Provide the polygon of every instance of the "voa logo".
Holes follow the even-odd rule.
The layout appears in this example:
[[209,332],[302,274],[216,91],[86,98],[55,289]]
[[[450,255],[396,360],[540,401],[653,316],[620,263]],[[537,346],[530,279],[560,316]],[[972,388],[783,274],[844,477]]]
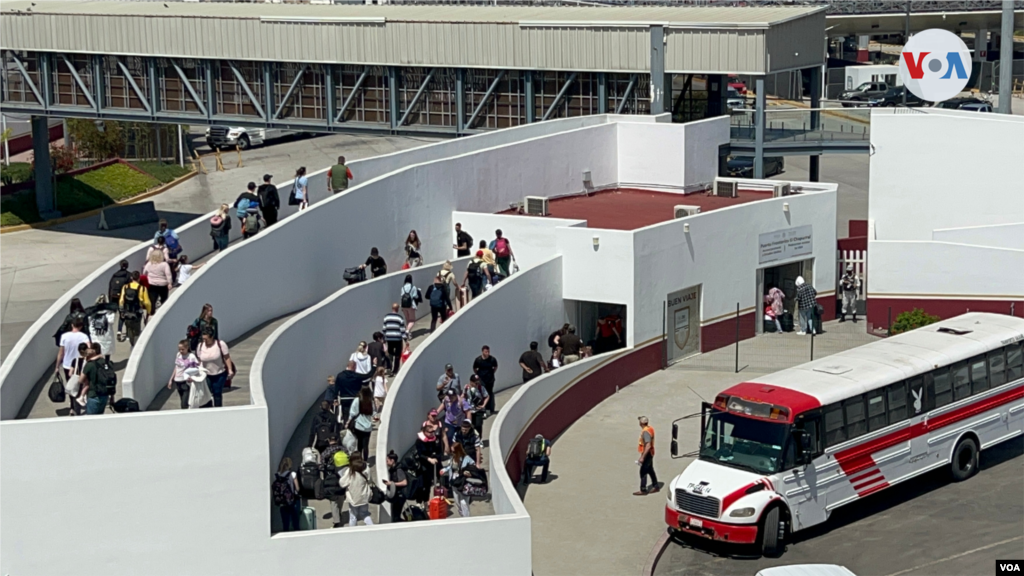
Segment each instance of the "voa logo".
[[915,35],[905,45],[900,58],[900,75],[903,83],[909,91],[926,101],[939,102],[957,95],[966,87],[972,71],[971,54],[962,40],[951,32],[939,29],[929,29]]

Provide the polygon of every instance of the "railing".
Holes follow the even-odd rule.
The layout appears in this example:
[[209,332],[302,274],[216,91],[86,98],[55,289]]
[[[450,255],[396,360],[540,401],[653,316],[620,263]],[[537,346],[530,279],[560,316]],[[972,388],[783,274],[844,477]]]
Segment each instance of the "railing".
[[[827,15],[832,16],[868,14],[904,14],[907,10],[907,0],[390,0],[390,4],[423,5],[453,4],[458,5],[491,5],[606,6],[633,6],[642,5],[673,6],[766,6],[827,6]],[[961,12],[1001,10],[1001,0],[912,0],[909,5],[911,13]],[[1016,0],[1015,11],[1024,8],[1024,1]]]
[[[870,108],[821,108],[819,109],[784,109],[766,110],[764,142],[842,141],[857,140],[867,141],[870,137]],[[753,110],[734,110],[730,118],[730,135],[733,140],[755,140],[756,136],[755,114]],[[812,117],[815,113],[818,117],[818,128],[813,128]]]

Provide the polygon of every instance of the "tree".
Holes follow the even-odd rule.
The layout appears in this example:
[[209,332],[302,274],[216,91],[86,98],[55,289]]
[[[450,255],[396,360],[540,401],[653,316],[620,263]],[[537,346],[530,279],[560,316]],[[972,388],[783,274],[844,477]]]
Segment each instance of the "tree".
[[77,151],[72,147],[50,144],[51,167],[54,174],[63,174],[75,168],[77,160]]
[[124,148],[124,130],[121,122],[107,120],[102,122],[85,119],[67,119],[68,127],[71,137],[77,144],[84,156],[97,160],[103,160],[120,156]]
[[915,308],[910,311],[905,311],[898,314],[890,330],[890,335],[894,335],[909,331],[939,321],[940,317],[928,314],[923,309]]

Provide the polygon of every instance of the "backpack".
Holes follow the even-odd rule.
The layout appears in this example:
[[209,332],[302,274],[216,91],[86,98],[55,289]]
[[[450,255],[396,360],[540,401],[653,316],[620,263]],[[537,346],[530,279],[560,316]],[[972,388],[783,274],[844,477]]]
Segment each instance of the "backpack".
[[343,272],[343,279],[350,284],[360,282],[365,280],[365,269],[358,267],[346,268]]
[[140,309],[140,297],[139,293],[141,289],[141,285],[134,287],[129,283],[124,289],[123,296],[123,302],[122,309],[126,317],[134,318],[138,313]]
[[468,277],[475,280],[481,277],[480,260],[473,260],[468,264],[467,269]]
[[92,317],[90,323],[90,331],[94,336],[104,336],[109,328],[106,312],[101,311]]
[[495,256],[502,258],[509,257],[511,254],[509,243],[506,238],[502,237],[497,239],[495,243]]
[[290,474],[283,478],[280,475],[276,476],[272,486],[273,501],[275,505],[280,506],[292,505],[295,501],[295,494],[291,476]]
[[113,403],[112,409],[117,413],[127,413],[138,412],[140,411],[140,407],[137,401],[131,398],[122,398]]
[[109,296],[111,302],[116,302],[120,297],[122,288],[130,282],[130,273],[126,270],[118,270],[112,276],[109,283]]
[[445,306],[443,288],[440,288],[435,284],[429,288],[430,293],[429,298],[431,307],[436,308],[442,308]]
[[111,364],[102,357],[93,361],[96,368],[96,381],[94,384],[96,388],[96,394],[99,396],[111,396],[115,394],[116,390],[117,376]]
[[544,440],[540,438],[534,438],[530,440],[528,447],[527,454],[527,458],[538,458],[544,455]]
[[320,471],[320,467],[319,462],[309,461],[301,464],[300,469],[300,487],[304,493],[311,494],[314,492],[316,484],[321,480]]
[[165,244],[169,252],[172,257],[177,255],[181,251],[181,247],[179,242],[177,238],[170,234],[164,236],[165,240]]
[[244,216],[243,225],[243,233],[252,235],[260,231],[260,220],[258,212],[246,212]]
[[411,290],[407,290],[403,287],[401,298],[401,308],[412,308],[413,304],[413,295],[415,292],[415,287]]
[[248,209],[250,205],[250,200],[246,198],[242,198],[238,203],[236,209],[236,216],[241,219],[246,217]]

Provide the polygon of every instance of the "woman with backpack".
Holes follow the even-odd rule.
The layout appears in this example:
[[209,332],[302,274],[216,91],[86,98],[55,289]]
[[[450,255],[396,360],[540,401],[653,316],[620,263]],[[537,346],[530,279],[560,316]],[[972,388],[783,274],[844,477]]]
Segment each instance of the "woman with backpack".
[[273,503],[277,506],[281,516],[283,531],[299,531],[299,486],[297,475],[292,469],[292,460],[286,455],[281,461],[271,488]]
[[230,207],[226,204],[221,204],[220,208],[214,216],[210,220],[211,229],[210,234],[213,240],[213,250],[218,252],[228,247],[229,241],[229,235],[231,227],[231,220],[228,215],[228,211]]
[[370,498],[372,493],[370,480],[366,472],[367,466],[364,459],[358,451],[350,457],[349,465],[340,474],[340,487],[346,490],[346,500],[349,506],[349,526],[354,528],[361,519],[367,527],[374,524],[370,515],[369,508]]
[[117,305],[108,303],[106,294],[101,294],[96,298],[95,306],[91,307],[87,324],[91,340],[100,344],[108,362],[116,347],[115,330],[116,315]]
[[[148,291],[155,310],[167,300],[170,287],[173,282],[172,272],[169,265],[166,260],[164,251],[155,250],[150,252],[147,263],[142,270],[142,274],[146,275],[148,279]],[[163,236],[159,238],[163,241]]]
[[415,230],[411,230],[409,233],[405,242],[405,251],[407,255],[405,268],[418,267],[422,265],[421,248],[421,243],[417,233]]
[[411,333],[416,321],[416,317],[417,303],[422,300],[419,289],[413,285],[413,279],[411,274],[407,274],[404,280],[404,283],[400,293],[400,302],[402,311],[406,321],[406,331]]
[[374,404],[371,390],[369,386],[364,386],[358,391],[357,401],[353,402],[349,410],[349,429],[356,437],[358,444],[358,453],[362,455],[363,459],[368,459],[368,449],[373,426]]
[[70,301],[69,308],[69,312],[60,326],[54,336],[56,346],[60,346],[61,337],[66,332],[70,332],[73,320],[80,320],[84,323],[86,320],[86,315],[85,310],[79,298],[74,298]]
[[197,348],[200,341],[203,330],[209,326],[212,330],[214,339],[219,339],[219,331],[217,319],[213,317],[213,309],[211,304],[207,303],[203,306],[200,314],[187,329],[187,337],[189,342],[190,350],[194,352]]
[[470,497],[465,495],[462,489],[469,474],[468,468],[475,465],[474,460],[467,455],[461,443],[455,442],[451,448],[451,459],[449,465],[444,468],[441,473],[447,477],[452,494],[461,517],[470,517]]

